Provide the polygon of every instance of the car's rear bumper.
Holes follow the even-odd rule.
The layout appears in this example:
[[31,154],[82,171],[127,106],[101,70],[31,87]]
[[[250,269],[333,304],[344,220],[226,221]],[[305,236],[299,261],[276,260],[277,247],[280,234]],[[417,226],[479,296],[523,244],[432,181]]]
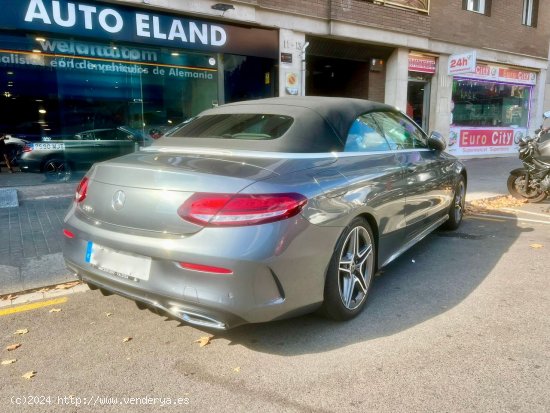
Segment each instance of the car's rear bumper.
[[230,313],[195,305],[195,304],[179,297],[171,297],[160,293],[152,292],[129,285],[124,285],[116,280],[100,276],[87,268],[80,267],[66,260],[67,267],[76,273],[79,278],[87,283],[94,289],[98,288],[106,292],[113,293],[132,300],[139,304],[143,304],[154,310],[161,310],[172,316],[194,325],[223,330],[243,324],[247,322],[238,316]]
[[[68,267],[85,281],[101,288],[160,309],[186,322],[212,328],[226,329],[245,323],[263,322],[288,317],[312,310],[323,301],[325,274],[340,228],[314,226],[300,216],[280,222],[256,226],[233,228],[206,228],[193,235],[168,239],[116,232],[92,225],[77,218],[70,211],[66,219],[66,228],[75,234],[74,238],[64,240],[64,256]],[[87,245],[90,241],[121,252],[151,257],[151,269],[147,280],[131,280],[114,275],[91,265],[85,258]],[[180,261],[231,269],[233,274],[215,274],[185,269],[179,266]]]

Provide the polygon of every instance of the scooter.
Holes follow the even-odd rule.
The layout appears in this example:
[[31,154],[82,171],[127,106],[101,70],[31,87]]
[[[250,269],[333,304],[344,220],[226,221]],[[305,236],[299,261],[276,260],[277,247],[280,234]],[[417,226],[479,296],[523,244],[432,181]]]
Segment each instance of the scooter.
[[550,117],[550,111],[543,113],[543,123],[540,128],[535,131],[535,136],[522,138],[519,143],[519,158],[523,164],[523,168],[515,169],[511,171],[507,181],[507,186],[510,194],[516,198],[526,200],[533,203],[541,202],[547,198],[550,194],[550,139],[546,139],[550,131],[550,127],[544,128],[544,121]]

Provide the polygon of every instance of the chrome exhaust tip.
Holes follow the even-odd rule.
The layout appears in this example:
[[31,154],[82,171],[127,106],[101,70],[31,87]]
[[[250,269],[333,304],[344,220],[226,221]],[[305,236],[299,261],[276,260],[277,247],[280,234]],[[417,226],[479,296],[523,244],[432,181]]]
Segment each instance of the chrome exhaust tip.
[[223,322],[204,315],[191,312],[177,308],[173,308],[170,312],[178,318],[189,324],[210,328],[221,330],[227,330],[227,324]]

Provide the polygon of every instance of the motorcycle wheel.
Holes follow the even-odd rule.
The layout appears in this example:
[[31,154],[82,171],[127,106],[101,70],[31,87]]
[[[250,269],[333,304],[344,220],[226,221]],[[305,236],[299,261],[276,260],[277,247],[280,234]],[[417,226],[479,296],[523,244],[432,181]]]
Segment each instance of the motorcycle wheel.
[[527,188],[527,191],[525,191],[525,175],[509,175],[507,182],[507,187],[509,191],[512,196],[518,199],[526,200],[531,203],[536,203],[541,202],[547,198],[547,192],[535,189]]

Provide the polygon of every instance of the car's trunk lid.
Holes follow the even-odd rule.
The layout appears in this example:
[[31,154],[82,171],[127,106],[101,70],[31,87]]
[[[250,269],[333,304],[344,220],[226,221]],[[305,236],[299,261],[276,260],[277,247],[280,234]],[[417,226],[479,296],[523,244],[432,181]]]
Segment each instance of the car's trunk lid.
[[177,213],[179,207],[192,195],[197,192],[224,193],[237,193],[253,183],[293,169],[310,167],[316,163],[306,162],[299,166],[299,162],[281,159],[251,158],[165,153],[140,152],[95,165],[89,174],[89,183],[85,200],[79,204],[79,212],[97,225],[107,225],[114,226],[122,231],[151,231],[169,235],[191,234],[201,229],[199,225],[185,221]]

